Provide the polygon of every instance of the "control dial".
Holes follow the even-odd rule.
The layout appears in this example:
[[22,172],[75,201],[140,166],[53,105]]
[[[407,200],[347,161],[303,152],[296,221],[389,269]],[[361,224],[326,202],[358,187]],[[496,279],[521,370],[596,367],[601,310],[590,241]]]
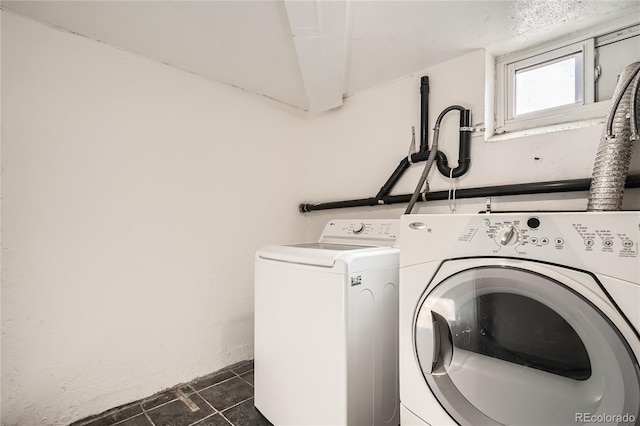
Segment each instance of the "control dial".
[[507,225],[497,231],[494,238],[498,245],[503,246],[513,246],[519,244],[520,240],[520,231],[516,226],[512,225]]
[[361,223],[360,224],[354,225],[352,232],[357,235],[358,234],[362,233],[365,229],[365,224]]

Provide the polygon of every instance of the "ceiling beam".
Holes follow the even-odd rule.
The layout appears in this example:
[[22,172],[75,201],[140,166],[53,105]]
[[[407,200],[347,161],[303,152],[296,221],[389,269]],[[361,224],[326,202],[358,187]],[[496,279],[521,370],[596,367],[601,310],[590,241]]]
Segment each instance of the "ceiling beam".
[[309,105],[309,111],[318,112],[341,106],[343,102],[346,80],[348,49],[349,3],[345,1],[324,1],[320,0],[306,1],[286,0],[285,5]]

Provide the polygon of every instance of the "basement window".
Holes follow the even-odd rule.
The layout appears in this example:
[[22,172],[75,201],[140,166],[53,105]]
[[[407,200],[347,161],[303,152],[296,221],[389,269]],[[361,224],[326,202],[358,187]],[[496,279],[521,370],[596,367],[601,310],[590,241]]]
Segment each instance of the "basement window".
[[640,23],[614,31],[590,35],[586,38],[569,40],[540,48],[507,55],[497,58],[496,64],[497,80],[496,107],[496,134],[605,117],[619,76],[625,66],[640,59]]

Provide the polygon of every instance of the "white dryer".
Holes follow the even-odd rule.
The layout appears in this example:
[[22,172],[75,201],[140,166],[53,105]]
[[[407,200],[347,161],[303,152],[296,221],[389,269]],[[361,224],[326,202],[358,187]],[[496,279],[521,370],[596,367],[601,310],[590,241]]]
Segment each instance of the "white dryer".
[[318,243],[272,246],[261,248],[255,255],[255,407],[274,425],[399,425],[398,354],[398,286],[399,250],[395,246],[400,221],[396,220],[333,220],[327,224]]
[[588,213],[528,213],[461,215],[408,215],[401,218],[400,320],[401,425],[577,425],[582,424],[635,425],[640,417],[640,263],[638,254],[640,212]]

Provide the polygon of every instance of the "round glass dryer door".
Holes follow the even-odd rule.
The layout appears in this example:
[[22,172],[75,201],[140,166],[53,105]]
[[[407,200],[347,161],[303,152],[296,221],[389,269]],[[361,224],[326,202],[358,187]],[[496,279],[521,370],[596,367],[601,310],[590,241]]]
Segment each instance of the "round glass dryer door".
[[619,330],[601,310],[569,286],[538,272],[509,266],[479,266],[453,273],[429,288],[419,304],[415,324],[415,347],[417,358],[427,383],[439,402],[456,422],[465,425],[563,425],[589,423],[594,419],[602,420],[601,424],[635,424],[640,414],[640,380],[636,356]]

